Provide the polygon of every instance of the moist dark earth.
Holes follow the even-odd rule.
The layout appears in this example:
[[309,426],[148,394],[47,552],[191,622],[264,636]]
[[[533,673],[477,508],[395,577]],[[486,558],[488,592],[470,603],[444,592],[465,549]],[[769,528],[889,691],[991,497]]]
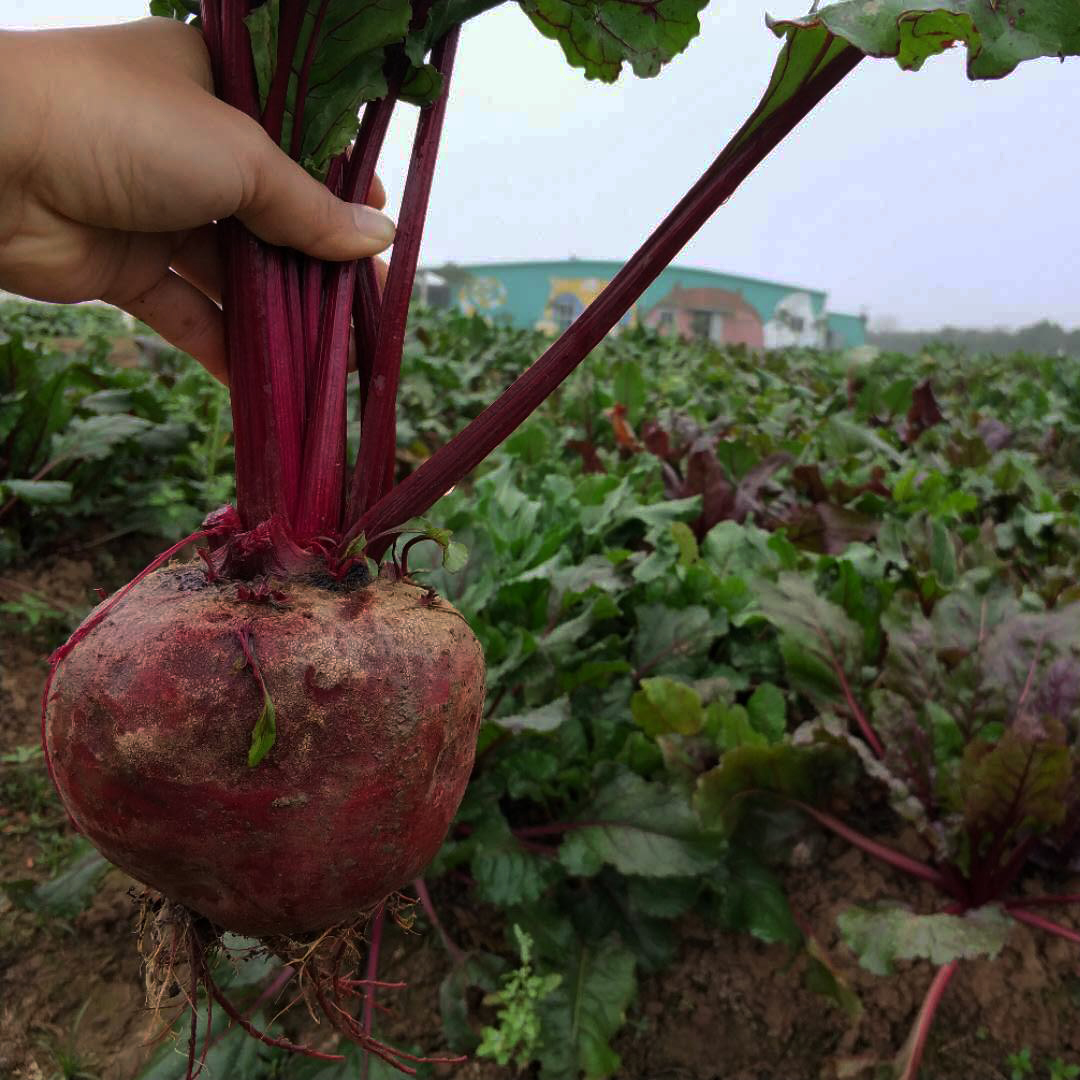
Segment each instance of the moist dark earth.
[[[785,874],[796,917],[861,1003],[861,1010],[843,1010],[807,986],[807,955],[719,930],[691,917],[681,924],[678,958],[666,972],[640,979],[638,996],[614,1045],[623,1060],[618,1076],[643,1080],[804,1080],[873,1078],[904,1043],[934,970],[926,963],[909,963],[891,978],[879,978],[859,968],[839,938],[835,917],[847,904],[894,897],[922,911],[935,910],[930,892],[877,865],[842,842],[808,834],[801,860]],[[0,1080],[87,1076],[110,1080],[132,1079],[162,1039],[162,1020],[148,1012],[135,939],[131,880],[112,870],[89,909],[70,921],[42,919],[0,900]],[[924,1061],[923,1078],[1012,1078],[1007,1056],[1026,1046],[1039,1066],[1032,1076],[1045,1078],[1049,1059],[1080,1062],[1080,946],[1017,927],[998,960],[964,962],[948,990]],[[436,933],[420,919],[410,932],[394,928],[384,943],[380,978],[406,981],[408,988],[381,996],[380,1036],[391,1044],[421,1046],[429,1054],[445,1051],[438,1008],[438,987],[451,965]],[[0,623],[0,756],[37,742],[45,657],[59,634],[31,636]],[[82,612],[95,602],[94,587],[114,589],[154,553],[150,549],[113,553],[93,548],[85,556],[53,559],[6,574],[3,590],[31,589],[57,607]],[[509,953],[501,912],[475,903],[459,882],[432,882],[432,899],[450,936],[461,946]],[[0,808],[0,881],[48,877],[38,831],[28,828],[27,810],[9,797]],[[475,1060],[437,1073],[472,1080],[534,1074]],[[59,835],[67,828],[58,802],[50,801],[45,824]],[[300,1015],[293,1034],[318,1040],[320,1034]],[[1055,892],[1080,892],[1080,879],[1052,884]],[[83,1072],[64,1071],[63,1055],[69,1055]],[[1034,878],[1024,885],[1034,893],[1044,889]],[[1076,928],[1079,922],[1060,912],[1062,923]]]

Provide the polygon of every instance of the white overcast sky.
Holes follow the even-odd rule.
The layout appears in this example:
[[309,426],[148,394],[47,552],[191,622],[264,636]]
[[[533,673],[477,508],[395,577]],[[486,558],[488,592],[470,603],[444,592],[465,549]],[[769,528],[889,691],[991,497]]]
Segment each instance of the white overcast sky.
[[[1072,328],[1080,325],[1080,158],[1075,136],[1075,111],[1080,100],[1080,62],[1032,61],[1001,82],[967,82],[961,50],[955,50],[911,75],[884,61],[865,61],[771,156],[682,252],[679,263],[825,289],[831,309],[896,319],[902,327],[1022,325],[1046,317]],[[779,46],[764,26],[762,0],[714,0],[702,14],[702,35],[655,80],[637,80],[625,73],[615,87],[591,83],[566,65],[556,44],[541,37],[514,3],[488,13],[464,28],[422,257],[425,263],[580,258],[625,259],[700,173],[760,98]],[[147,8],[141,0],[0,0],[0,28],[66,26],[140,17]],[[407,108],[392,132],[382,172],[394,212],[403,181],[415,111]],[[772,15],[801,15],[806,4],[769,0]]]

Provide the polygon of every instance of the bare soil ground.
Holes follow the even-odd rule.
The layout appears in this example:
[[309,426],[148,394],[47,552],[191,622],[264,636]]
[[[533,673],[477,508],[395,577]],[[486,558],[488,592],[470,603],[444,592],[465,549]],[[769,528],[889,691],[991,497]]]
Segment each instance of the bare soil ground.
[[[838,841],[811,840],[811,857],[786,875],[797,916],[862,1003],[856,1016],[807,988],[808,958],[688,919],[680,927],[681,947],[676,963],[662,974],[645,977],[616,1046],[624,1061],[619,1076],[639,1080],[871,1080],[904,1042],[933,973],[928,964],[913,964],[887,980],[864,972],[839,940],[835,917],[849,903],[896,897],[924,911],[935,910],[931,895]],[[162,1024],[145,1010],[143,982],[133,934],[132,881],[112,870],[89,909],[69,922],[42,919],[0,900],[0,1080],[37,1080],[66,1075],[60,1061],[69,1052],[87,1073],[104,1080],[131,1080],[152,1051]],[[1080,947],[1018,927],[998,960],[965,963],[950,986],[927,1055],[922,1076],[953,1080],[1012,1080],[1005,1056],[1027,1046],[1040,1064],[1054,1057],[1080,1063]],[[437,990],[451,963],[433,931],[420,925],[412,934],[394,930],[385,943],[380,978],[406,980],[408,990],[384,995],[380,1034],[390,1042],[422,1046],[432,1054],[443,1048]],[[50,641],[0,629],[0,755],[38,741],[39,699]],[[84,609],[94,601],[93,587],[116,588],[150,551],[139,550],[121,564],[106,554],[52,561],[6,576],[63,608]],[[67,826],[56,798],[43,788],[33,829],[26,806],[0,804],[0,880],[49,877],[41,839],[43,827],[63,838]],[[433,900],[450,935],[463,947],[508,951],[498,911],[482,908],[451,882],[434,887]],[[468,1080],[531,1075],[472,1061],[442,1074]],[[1027,883],[1031,891],[1080,892],[1079,880]],[[1044,1063],[1032,1076],[1049,1076]]]

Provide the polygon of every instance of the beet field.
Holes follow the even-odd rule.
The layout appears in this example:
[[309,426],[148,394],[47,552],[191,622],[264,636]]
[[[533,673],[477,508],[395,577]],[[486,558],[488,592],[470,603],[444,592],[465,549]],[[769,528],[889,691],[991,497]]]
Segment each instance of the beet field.
[[[199,534],[160,572],[233,592],[261,628],[300,604],[271,567],[213,586],[216,534],[199,528],[207,514],[235,500],[229,394],[190,360],[103,309],[54,309],[8,302],[0,311],[0,1071],[3,1080],[297,1080],[383,1080],[409,1070],[422,1077],[669,1080],[1012,1080],[1080,1077],[1080,363],[1066,358],[789,350],[758,356],[629,331],[607,340],[506,443],[408,528],[382,537],[383,561],[347,571],[414,582],[416,601],[472,628],[487,660],[486,699],[469,784],[442,848],[421,875],[333,939],[220,933],[195,901],[180,938],[177,907],[110,864],[70,824],[41,752],[41,704],[49,657],[100,601],[183,537]],[[423,310],[413,313],[403,361],[394,467],[400,481],[478,414],[547,344],[541,336]],[[276,769],[297,744],[289,687],[259,666],[271,646],[260,629],[222,674],[251,705],[250,770]],[[405,794],[388,788],[368,820],[310,819],[271,857],[264,888],[278,892],[312,869],[306,854],[391,830]],[[184,822],[154,845],[156,859],[202,847],[197,777]],[[314,661],[306,668],[321,695],[338,692]],[[355,394],[349,405],[349,446],[360,436]],[[283,790],[274,804],[287,810],[309,796]]]

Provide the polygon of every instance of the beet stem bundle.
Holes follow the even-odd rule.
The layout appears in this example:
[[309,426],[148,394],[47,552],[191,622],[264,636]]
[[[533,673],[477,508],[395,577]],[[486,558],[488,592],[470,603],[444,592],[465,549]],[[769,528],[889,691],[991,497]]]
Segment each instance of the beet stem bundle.
[[[796,92],[777,102],[773,89],[699,180],[578,320],[481,415],[401,482],[395,484],[396,402],[407,318],[446,109],[460,25],[450,25],[432,47],[429,76],[437,81],[438,92],[420,113],[385,291],[380,297],[372,261],[325,265],[263,244],[233,222],[224,234],[228,285],[224,304],[229,340],[236,451],[238,510],[247,530],[275,518],[276,534],[306,550],[331,551],[344,563],[362,553],[379,560],[402,525],[424,513],[511,434],[586,357],[747,175],[861,59],[863,54],[827,35]],[[341,14],[335,4],[282,0],[276,26],[276,67],[260,111],[248,0],[208,0],[203,7],[203,24],[222,98],[261,120],[270,135],[281,138],[291,122],[287,147],[298,157],[305,142],[302,126],[319,63],[313,46],[319,33],[338,34]],[[330,159],[324,182],[341,197],[358,202],[369,192],[392,112],[415,78],[414,54],[396,45],[386,50],[384,95],[366,103],[353,148]],[[355,344],[362,421],[359,451],[351,470],[345,467],[347,371],[350,337]],[[424,26],[430,12],[417,6],[411,13],[410,33]]]

